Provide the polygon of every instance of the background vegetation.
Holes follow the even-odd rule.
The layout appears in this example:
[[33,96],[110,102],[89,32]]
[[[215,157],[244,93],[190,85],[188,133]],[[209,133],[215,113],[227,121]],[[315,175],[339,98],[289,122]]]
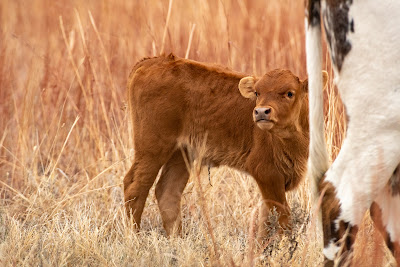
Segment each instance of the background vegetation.
[[[272,239],[265,251],[254,246],[254,232],[260,196],[252,178],[228,168],[212,169],[209,178],[206,170],[192,176],[185,191],[182,205],[184,237],[166,239],[153,191],[150,192],[143,217],[141,232],[135,233],[125,216],[123,202],[122,179],[130,166],[134,152],[127,119],[125,89],[128,74],[135,63],[143,57],[172,52],[179,56],[201,61],[220,63],[238,71],[258,75],[275,68],[287,68],[302,78],[306,78],[303,1],[280,0],[258,1],[225,0],[159,1],[37,0],[33,1],[7,0],[0,3],[0,266],[61,266],[65,265],[116,266],[182,266],[227,265],[316,266],[323,261],[313,218],[309,216],[311,205],[307,180],[296,191],[289,194],[295,225],[292,233],[286,233],[282,239]],[[333,159],[339,150],[346,126],[340,102],[331,83],[327,90],[326,123],[328,143]],[[381,242],[366,218],[367,222],[360,235],[361,248],[355,252],[365,264],[390,264],[391,257],[382,252]],[[325,68],[332,74],[328,59]],[[373,257],[361,257],[367,253]]]

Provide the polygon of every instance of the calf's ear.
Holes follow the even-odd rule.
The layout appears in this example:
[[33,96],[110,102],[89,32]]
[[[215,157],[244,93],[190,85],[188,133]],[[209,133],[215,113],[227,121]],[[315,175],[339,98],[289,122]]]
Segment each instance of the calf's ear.
[[240,92],[243,97],[251,99],[255,99],[256,98],[254,85],[255,83],[255,78],[251,76],[248,76],[241,79],[238,86]]
[[[329,76],[327,72],[326,71],[322,71],[322,75],[323,81],[322,80],[323,88],[327,87],[326,86],[328,81]],[[302,83],[303,88],[305,92],[308,92],[308,79],[309,78],[305,79]]]

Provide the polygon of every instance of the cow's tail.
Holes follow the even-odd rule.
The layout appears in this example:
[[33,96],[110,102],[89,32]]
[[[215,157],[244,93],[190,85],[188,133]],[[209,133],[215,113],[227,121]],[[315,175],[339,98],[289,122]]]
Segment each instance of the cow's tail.
[[[308,169],[308,176],[312,189],[312,196],[315,201],[319,197],[318,186],[319,182],[329,167],[329,159],[324,134],[323,90],[322,69],[322,55],[321,32],[321,6],[319,0],[308,0],[308,5],[306,11],[306,45],[307,65],[308,79],[309,101],[309,116],[310,138]],[[320,220],[321,224],[321,216],[319,216]]]

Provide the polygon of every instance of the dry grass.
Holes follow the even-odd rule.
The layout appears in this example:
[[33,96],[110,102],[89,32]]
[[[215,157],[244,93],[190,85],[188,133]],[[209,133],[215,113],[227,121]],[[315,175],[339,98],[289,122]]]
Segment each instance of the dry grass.
[[[317,244],[313,221],[308,215],[311,209],[307,180],[297,191],[289,194],[290,205],[293,209],[295,224],[294,230],[278,240],[273,240],[264,252],[257,250],[254,241],[254,228],[260,197],[252,178],[227,168],[212,169],[209,182],[207,170],[193,174],[185,191],[182,205],[184,238],[165,239],[153,190],[147,202],[140,233],[134,233],[123,209],[122,179],[132,162],[133,149],[125,109],[125,85],[131,67],[142,57],[157,55],[162,51],[197,60],[220,63],[239,71],[259,75],[273,68],[288,68],[305,79],[305,59],[303,15],[303,1],[269,1],[213,0],[173,1],[168,17],[169,1],[101,1],[89,0],[57,1],[47,0],[27,1],[15,0],[0,2],[0,257],[0,266],[57,266],[61,265],[122,266],[184,266],[227,265],[315,266],[322,262],[321,249]],[[339,150],[345,127],[341,104],[331,85],[327,94],[330,104],[327,108],[328,139],[333,159]]]

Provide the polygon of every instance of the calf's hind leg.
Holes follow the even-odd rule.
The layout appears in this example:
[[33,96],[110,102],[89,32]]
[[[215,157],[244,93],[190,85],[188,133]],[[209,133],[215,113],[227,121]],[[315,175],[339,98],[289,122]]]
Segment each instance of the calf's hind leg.
[[162,218],[164,227],[168,236],[174,235],[176,233],[180,233],[181,228],[180,205],[182,194],[189,178],[188,166],[186,165],[183,153],[187,156],[186,150],[182,150],[178,148],[163,167],[162,173],[156,187],[155,192]]
[[128,217],[132,215],[136,228],[140,228],[141,217],[148,193],[155,180],[159,170],[168,159],[173,151],[173,145],[170,150],[166,149],[158,154],[151,153],[142,153],[136,152],[132,166],[124,178],[124,189],[125,205]]

